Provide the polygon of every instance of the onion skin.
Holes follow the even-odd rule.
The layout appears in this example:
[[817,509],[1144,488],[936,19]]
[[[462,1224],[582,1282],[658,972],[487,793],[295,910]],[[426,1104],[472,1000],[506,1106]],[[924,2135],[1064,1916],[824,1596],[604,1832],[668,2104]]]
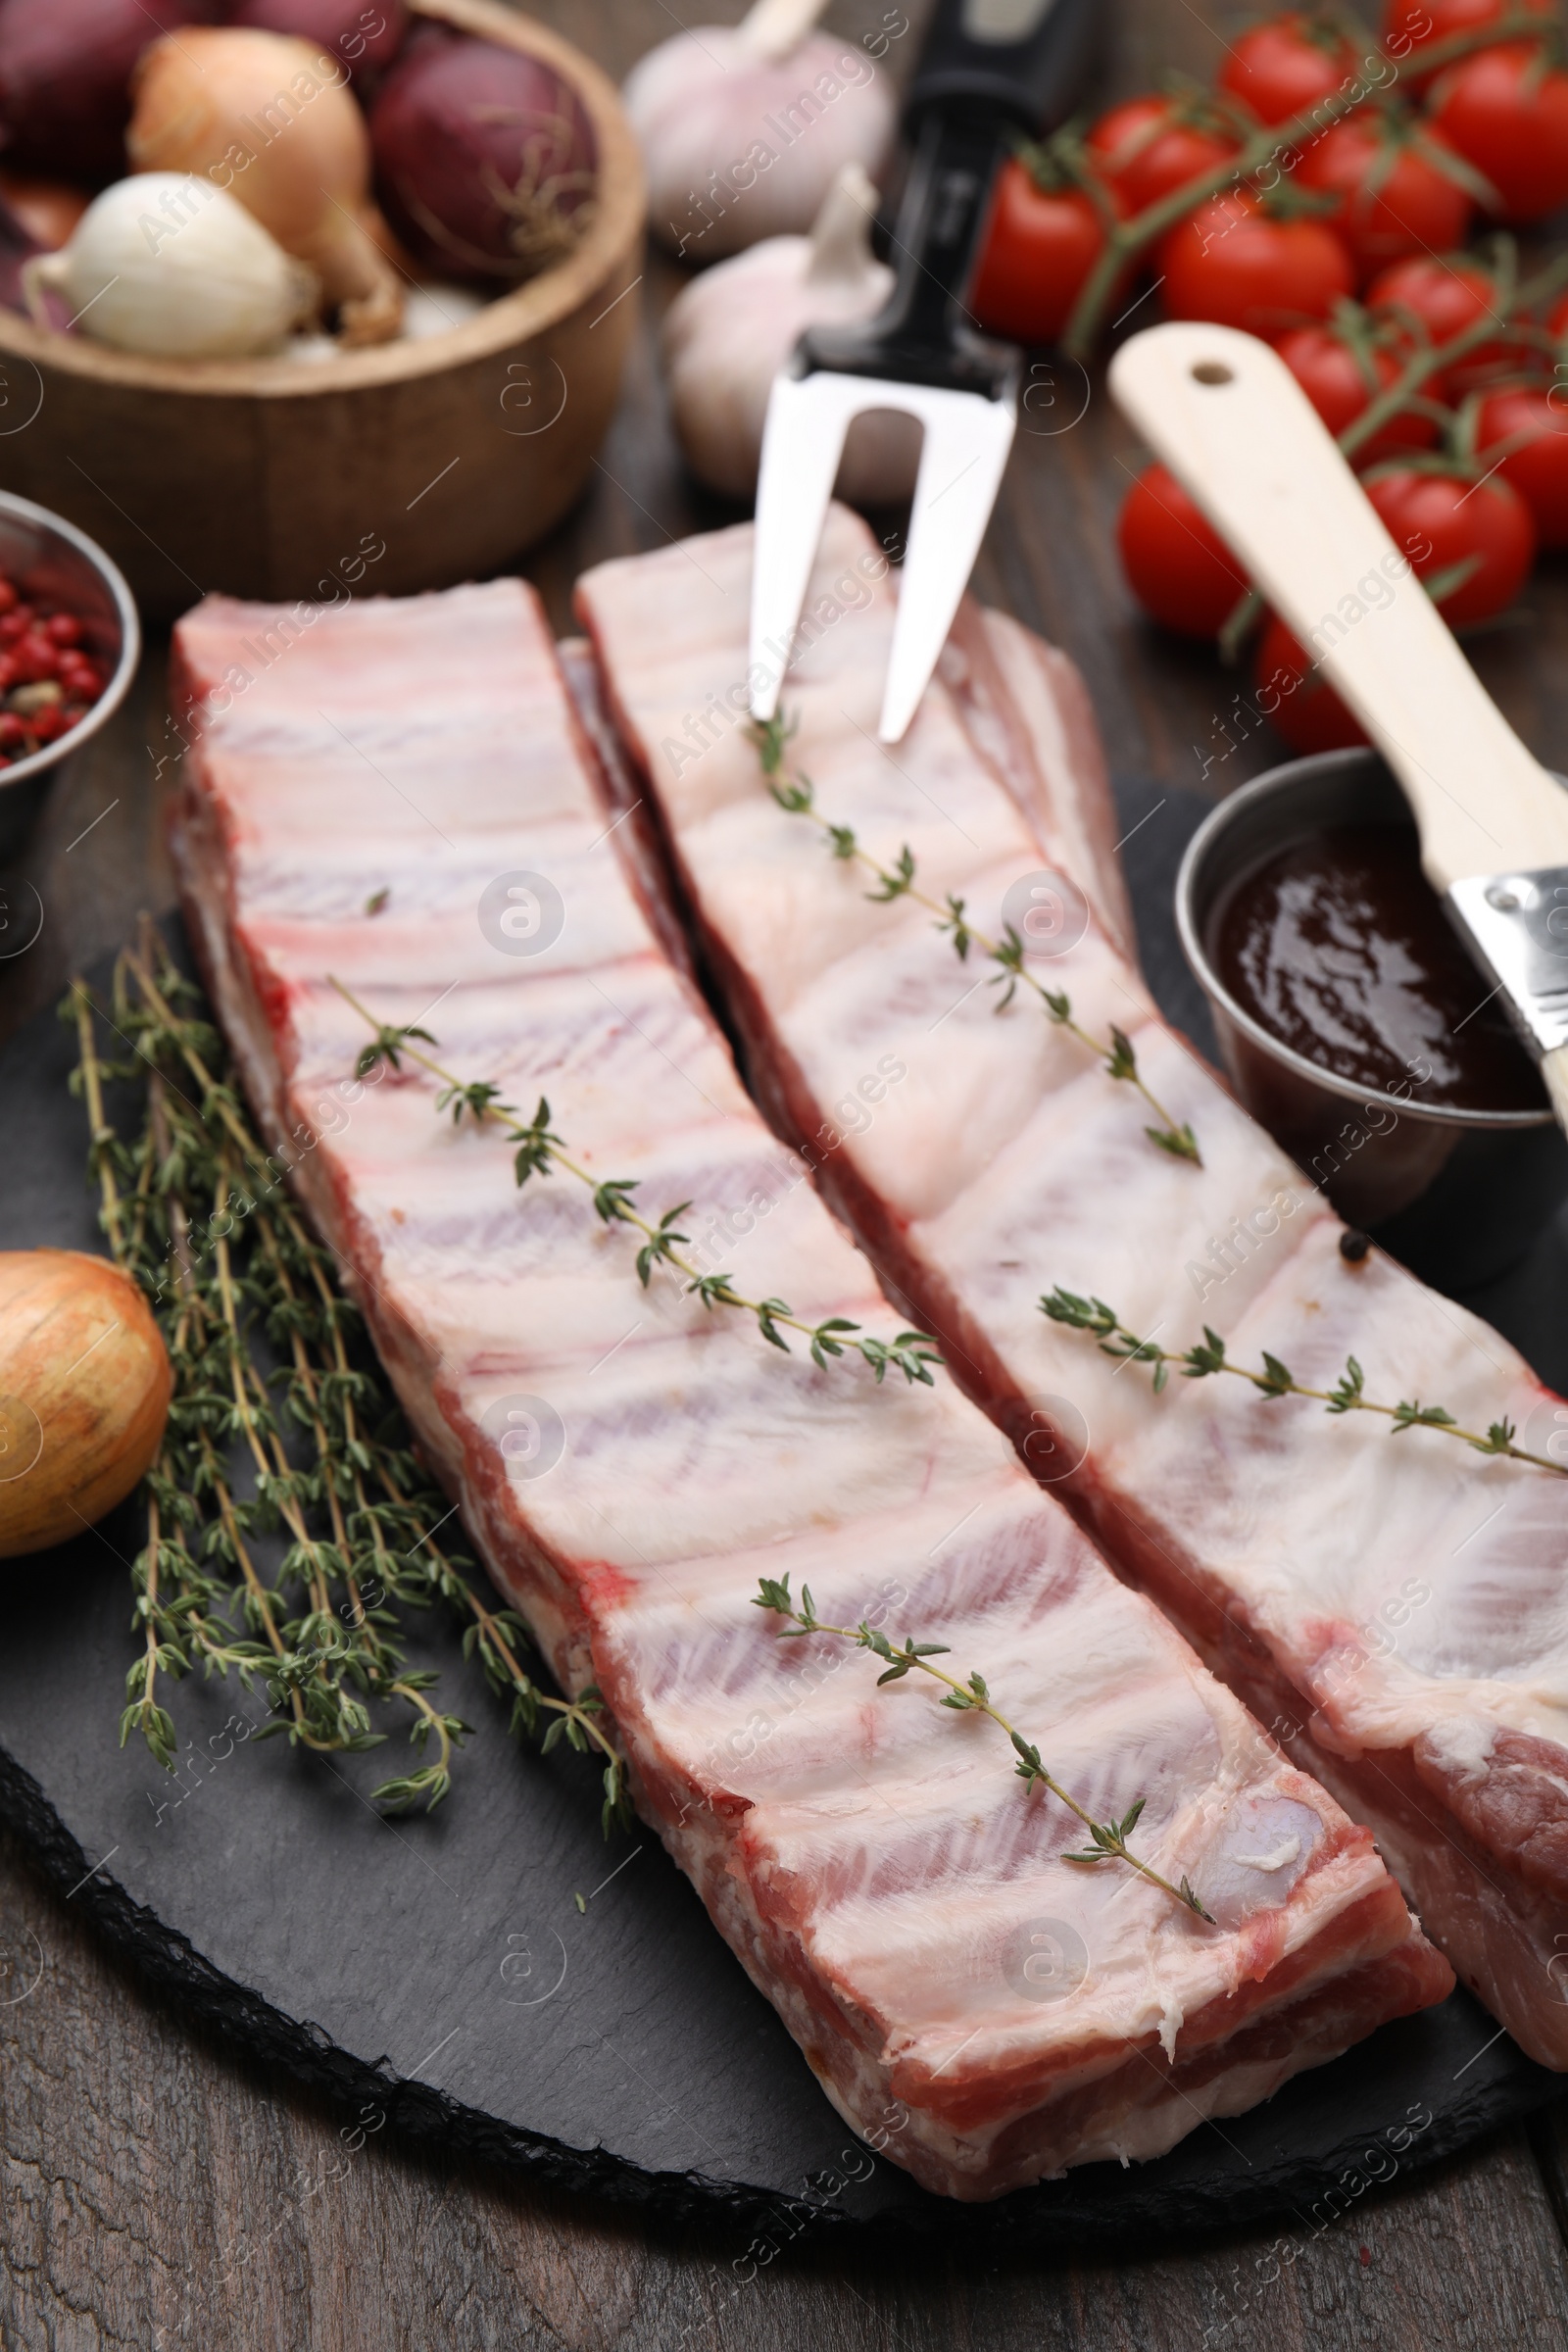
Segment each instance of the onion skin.
[[201,0],[0,0],[0,139],[6,164],[54,176],[79,177],[95,185],[121,178],[125,169],[123,133],[130,115],[129,80],[139,55],[162,32],[204,22],[214,11]]
[[44,1249],[0,1253],[0,1557],[13,1557],[52,1546],[79,1534],[131,1493],[157,1456],[172,1387],[169,1358],[146,1299],[135,1283],[107,1260],[77,1252]]
[[378,197],[400,240],[420,263],[446,278],[513,285],[566,258],[592,220],[598,151],[591,123],[574,89],[544,62],[493,43],[421,26],[383,84],[369,116]]
[[364,115],[349,90],[347,65],[308,42],[263,30],[207,27],[158,41],[142,55],[133,77],[134,114],[125,140],[134,172],[171,172],[204,174],[240,202],[282,248],[316,271],[329,304],[337,307],[339,339],[353,346],[388,340],[398,332],[402,317],[402,286],[366,227],[370,156]]

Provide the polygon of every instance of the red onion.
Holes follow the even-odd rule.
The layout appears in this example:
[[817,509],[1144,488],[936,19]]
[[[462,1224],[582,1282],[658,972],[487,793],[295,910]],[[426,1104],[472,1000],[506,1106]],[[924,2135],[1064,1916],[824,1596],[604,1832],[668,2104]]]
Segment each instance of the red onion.
[[598,156],[592,126],[573,88],[547,64],[517,51],[431,26],[419,29],[380,89],[370,115],[377,193],[390,222],[413,255],[445,277],[517,282],[564,257],[585,230],[591,217]]
[[7,164],[101,183],[122,177],[126,169],[122,134],[130,114],[129,75],[139,54],[164,31],[210,19],[214,11],[208,0],[0,0],[0,144]]
[[235,0],[226,13],[227,24],[305,37],[347,66],[353,77],[368,69],[375,72],[389,65],[400,48],[408,28],[408,15],[404,0]]

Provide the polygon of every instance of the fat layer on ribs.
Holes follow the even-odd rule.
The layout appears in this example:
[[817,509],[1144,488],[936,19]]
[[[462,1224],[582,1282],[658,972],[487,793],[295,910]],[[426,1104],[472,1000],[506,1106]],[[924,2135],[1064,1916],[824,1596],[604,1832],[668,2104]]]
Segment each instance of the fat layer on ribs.
[[[852,1357],[826,1371],[763,1344],[750,1316],[707,1309],[665,1271],[638,1287],[634,1234],[597,1218],[587,1191],[560,1172],[518,1190],[506,1138],[437,1114],[427,1072],[351,1076],[368,1033],[332,978],[388,1023],[421,1022],[462,1078],[490,1078],[530,1116],[536,1098],[594,1178],[631,1180],[649,1210],[679,1203],[693,1257],[757,1296],[886,1333],[895,1320],[866,1263],[751,1106],[712,1017],[657,939],[532,592],[505,582],[309,616],[210,599],[179,625],[177,659],[205,727],[186,764],[173,836],[184,909],[258,1114],[339,1262],[427,1454],[564,1689],[599,1684],[625,1747],[637,1805],[695,1883],[721,1933],[786,2022],[840,2113],[932,2188],[977,2200],[1092,2157],[1152,2155],[1448,1986],[1363,1830],[1276,1747],[1150,1603],[1128,1591],[951,1380],[914,1390]],[[919,1676],[878,1691],[869,1660],[825,1638],[784,1642],[752,1599],[762,1574],[809,1584],[823,1616],[939,1639],[983,1673],[1061,1781],[1100,1818],[1147,1797],[1136,1844],[1165,1876],[1193,1879],[1219,1924],[1209,1928],[1123,1867],[1070,1864],[1081,1825],[1022,1780],[995,1725],[943,1710]],[[888,1102],[910,1080],[897,1056],[871,1056]]]
[[[636,781],[659,808],[680,892],[775,1129],[818,1153],[821,1182],[893,1290],[944,1343],[955,1374],[1237,1693],[1375,1835],[1426,1925],[1458,1971],[1535,2058],[1568,2066],[1562,1976],[1568,1918],[1568,1481],[1365,1414],[1333,1419],[1308,1400],[1266,1401],[1236,1379],[1175,1380],[1156,1396],[1145,1367],[1110,1362],[1085,1335],[1046,1320],[1038,1300],[1055,1285],[1112,1302],[1129,1328],[1180,1352],[1215,1326],[1240,1363],[1280,1356],[1299,1382],[1329,1389],[1354,1354],[1373,1397],[1440,1402],[1471,1429],[1508,1418],[1538,1453],[1568,1415],[1498,1335],[1379,1254],[1348,1264],[1327,1202],[1155,1011],[1132,959],[1101,758],[1081,682],[1064,659],[1002,616],[966,608],[909,734],[890,753],[874,740],[894,594],[863,524],[835,509],[806,606],[805,642],[786,685],[790,769],[812,780],[817,808],[890,866],[907,844],[924,892],[961,897],[976,926],[1024,930],[1031,877],[1048,865],[1077,878],[1094,910],[1084,935],[1031,965],[1094,1037],[1124,1028],[1157,1100],[1199,1134],[1201,1168],[1169,1157],[1147,1140],[1148,1105],[1021,990],[1003,1013],[976,954],[960,964],[921,905],[873,903],[863,870],[828,857],[820,829],[770,800],[744,719],[751,526],[589,573],[578,593]],[[891,1053],[909,1074],[873,1115],[858,1099],[860,1075]]]

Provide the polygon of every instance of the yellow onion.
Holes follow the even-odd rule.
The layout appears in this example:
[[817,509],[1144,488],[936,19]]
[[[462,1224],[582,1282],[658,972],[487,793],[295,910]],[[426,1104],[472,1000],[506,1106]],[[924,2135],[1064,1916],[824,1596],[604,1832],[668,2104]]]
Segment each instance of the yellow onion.
[[199,173],[233,195],[284,250],[312,268],[338,313],[341,340],[359,345],[391,339],[402,324],[402,294],[398,278],[368,228],[370,160],[368,133],[342,63],[303,40],[246,27],[190,29],[157,41],[143,54],[133,77],[134,112],[125,141],[134,171]]
[[0,1253],[0,1557],[11,1557],[59,1544],[82,1532],[133,1490],[156,1456],[167,1415],[172,1380],[167,1352],[145,1298],[133,1281],[106,1260],[76,1252],[45,1250]]

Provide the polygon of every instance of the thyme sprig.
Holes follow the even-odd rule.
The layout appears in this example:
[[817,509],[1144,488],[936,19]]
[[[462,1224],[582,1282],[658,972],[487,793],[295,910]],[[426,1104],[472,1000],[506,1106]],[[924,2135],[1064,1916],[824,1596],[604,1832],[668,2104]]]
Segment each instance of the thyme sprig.
[[502,1088],[487,1080],[466,1082],[409,1040],[437,1044],[426,1029],[381,1024],[344,984],[333,978],[330,985],[375,1033],[357,1057],[356,1074],[362,1078],[382,1059],[396,1069],[404,1054],[440,1081],[436,1111],[449,1110],[456,1125],[468,1116],[476,1126],[497,1125],[516,1147],[513,1165],[517,1186],[561,1168],[589,1190],[596,1214],[607,1224],[624,1224],[644,1237],[634,1261],[639,1282],[648,1289],[658,1265],[669,1265],[707,1309],[723,1308],[754,1316],[760,1338],[786,1353],[791,1351],[785,1329],[804,1335],[812,1361],[821,1369],[848,1352],[858,1353],[880,1385],[890,1367],[903,1373],[906,1383],[934,1386],[931,1367],[943,1364],[931,1335],[906,1329],[884,1341],[841,1315],[808,1323],[779,1298],[754,1298],[740,1292],[727,1272],[706,1273],[682,1251],[691,1240],[677,1222],[693,1203],[686,1200],[650,1220],[632,1200],[641,1180],[600,1179],[574,1158],[552,1126],[549,1102],[541,1095],[531,1120],[522,1121],[515,1106],[501,1100]]
[[[120,1742],[138,1733],[159,1764],[175,1764],[179,1735],[160,1688],[199,1669],[264,1691],[272,1713],[259,1732],[321,1752],[355,1752],[382,1743],[377,1711],[407,1709],[419,1766],[378,1788],[374,1798],[391,1812],[437,1805],[451,1789],[454,1754],[470,1728],[429,1698],[435,1676],[407,1666],[397,1606],[444,1603],[466,1621],[465,1653],[477,1653],[490,1688],[513,1698],[513,1728],[600,1755],[607,1824],[629,1817],[624,1766],[593,1688],[568,1700],[541,1689],[521,1664],[527,1630],[514,1611],[490,1608],[436,1538],[451,1510],[421,1473],[352,1303],[337,1292],[332,1254],[310,1233],[284,1186],[285,1162],[269,1156],[251,1127],[223,1045],[149,925],[137,950],[119,958],[107,1005],[75,981],[61,1012],[75,1030],[79,1060],[72,1082],[89,1111],[89,1169],[100,1190],[100,1219],[114,1257],[147,1292],[170,1351],[174,1387],[163,1446],[146,1482],[147,1540],[132,1568],[141,1647],[128,1672]],[[133,1077],[145,1087],[140,1130],[122,1137],[106,1114],[106,1082]],[[107,1027],[126,1054],[108,1061],[98,1040]],[[282,1546],[274,1573],[263,1573],[266,1544]]]
[[1015,1772],[1028,1788],[1038,1784],[1068,1808],[1089,1831],[1091,1847],[1062,1856],[1068,1862],[1093,1865],[1111,1859],[1120,1861],[1199,1918],[1214,1923],[1185,1875],[1177,1886],[1133,1852],[1127,1842],[1148,1801],[1139,1797],[1120,1821],[1098,1822],[1054,1778],[1044,1764],[1039,1749],[995,1705],[984,1678],[974,1671],[963,1682],[930,1661],[951,1654],[947,1645],[906,1638],[901,1644],[863,1621],[850,1628],[818,1619],[808,1586],[803,1586],[798,1607],[791,1596],[789,1576],[779,1579],[762,1578],[752,1605],[789,1620],[779,1631],[779,1639],[801,1639],[821,1634],[850,1642],[883,1660],[885,1669],[877,1678],[879,1688],[918,1671],[946,1685],[946,1694],[939,1703],[955,1711],[984,1714],[1007,1735],[1015,1757]]
[[1134,1047],[1122,1028],[1110,1023],[1107,1046],[1074,1020],[1067,993],[1050,989],[1026,966],[1024,943],[1009,923],[999,942],[970,921],[964,901],[951,892],[940,902],[918,887],[915,857],[906,843],[890,867],[862,847],[853,827],[832,821],[816,808],[812,782],[802,773],[786,773],[786,746],[797,724],[780,711],[767,721],[753,721],[751,731],[771,797],[785,812],[807,816],[819,827],[835,859],[857,863],[873,876],[877,887],[865,895],[874,903],[884,904],[907,897],[937,916],[936,929],[950,938],[960,961],[966,961],[971,946],[999,967],[987,985],[1002,990],[994,1010],[1004,1012],[1021,985],[1034,993],[1049,1018],[1070,1034],[1102,1061],[1110,1079],[1132,1083],[1159,1123],[1144,1129],[1151,1142],[1169,1154],[1201,1166],[1201,1155],[1191,1125],[1176,1123],[1140,1075]]
[[1106,1356],[1152,1365],[1152,1389],[1157,1396],[1165,1387],[1173,1367],[1188,1380],[1227,1373],[1249,1382],[1267,1402],[1293,1396],[1319,1401],[1332,1416],[1366,1411],[1389,1419],[1392,1436],[1419,1427],[1455,1440],[1486,1455],[1505,1456],[1563,1476],[1568,1474],[1563,1465],[1514,1445],[1515,1425],[1505,1417],[1492,1423],[1484,1433],[1463,1427],[1447,1408],[1411,1399],[1389,1405],[1364,1395],[1364,1369],[1353,1355],[1348,1357],[1345,1371],[1330,1390],[1298,1382],[1280,1358],[1263,1349],[1260,1370],[1230,1361],[1225,1341],[1205,1324],[1203,1341],[1183,1351],[1168,1350],[1125,1327],[1114,1309],[1097,1298],[1083,1298],[1058,1286],[1039,1301],[1041,1310],[1051,1321],[1094,1335]]

